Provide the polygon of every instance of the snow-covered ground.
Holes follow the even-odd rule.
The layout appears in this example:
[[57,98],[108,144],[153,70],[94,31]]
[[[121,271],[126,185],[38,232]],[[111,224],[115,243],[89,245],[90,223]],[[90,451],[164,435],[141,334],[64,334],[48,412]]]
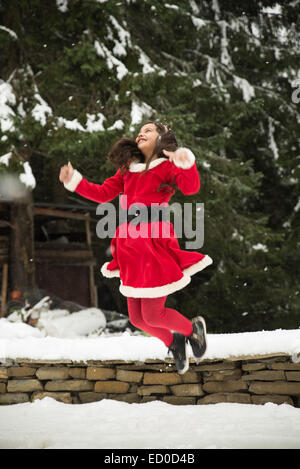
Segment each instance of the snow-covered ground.
[[[0,448],[90,448],[121,449],[142,448],[163,449],[234,448],[300,448],[300,410],[287,404],[278,405],[270,403],[264,405],[224,404],[189,406],[177,406],[157,401],[140,404],[131,404],[110,400],[86,404],[65,404],[49,398],[33,402],[0,407]],[[104,331],[99,335],[89,332],[95,327],[97,315],[90,312],[83,315],[70,315],[65,337],[47,322],[47,327],[32,327],[22,322],[13,322],[4,318],[0,319],[0,360],[27,358],[42,360],[72,360],[76,361],[121,359],[128,360],[164,359],[167,355],[167,349],[158,339],[133,333],[128,330],[122,333],[108,334]],[[208,347],[205,359],[219,359],[242,355],[289,354],[296,363],[300,358],[300,329],[290,330],[262,331],[234,334],[208,334]],[[86,323],[88,317],[92,325],[90,329]]]
[[224,404],[188,406],[177,406],[158,401],[141,404],[131,404],[110,400],[103,400],[99,402],[86,404],[63,404],[48,397],[34,402],[0,407],[0,448],[29,448],[40,449],[61,448],[65,449],[80,448],[111,449],[148,448],[161,449],[236,448],[300,448],[300,410],[287,404],[277,405],[269,403],[261,406],[242,404]]

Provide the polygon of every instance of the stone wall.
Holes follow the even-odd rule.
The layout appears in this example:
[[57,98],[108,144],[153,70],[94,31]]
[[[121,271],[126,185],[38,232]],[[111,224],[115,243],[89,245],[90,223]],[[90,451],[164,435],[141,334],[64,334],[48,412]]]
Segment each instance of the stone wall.
[[32,401],[48,396],[63,402],[77,404],[109,399],[121,400],[130,403],[141,403],[158,400],[177,405],[198,405],[224,402],[254,404],[261,404],[272,402],[277,404],[286,403],[300,408],[300,363],[293,363],[290,357],[285,355],[271,356],[241,357],[223,360],[205,360],[198,364],[191,359],[189,371],[181,376],[177,374],[173,360],[169,359],[165,361],[151,360],[145,362],[104,361],[75,362],[67,361],[51,362],[20,359],[7,361],[0,363],[0,404],[5,405]]

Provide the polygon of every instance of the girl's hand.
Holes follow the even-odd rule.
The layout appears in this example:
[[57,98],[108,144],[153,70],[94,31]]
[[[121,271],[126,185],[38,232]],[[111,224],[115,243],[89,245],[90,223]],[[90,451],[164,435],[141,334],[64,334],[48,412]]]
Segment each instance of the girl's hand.
[[169,157],[169,160],[172,161],[175,159],[176,161],[181,162],[190,162],[189,157],[186,151],[182,149],[178,150],[174,152],[172,151],[163,150],[164,154]]
[[67,183],[70,182],[74,172],[74,168],[72,166],[70,162],[68,162],[68,165],[66,165],[62,166],[60,172],[59,176],[59,180],[63,183]]

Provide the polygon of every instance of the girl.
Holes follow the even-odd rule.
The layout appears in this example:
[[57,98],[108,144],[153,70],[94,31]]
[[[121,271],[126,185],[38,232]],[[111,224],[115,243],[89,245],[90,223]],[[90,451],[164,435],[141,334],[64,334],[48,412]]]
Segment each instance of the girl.
[[[132,220],[119,224],[111,243],[112,260],[102,265],[101,272],[106,277],[120,277],[120,291],[127,299],[129,318],[133,325],[162,340],[173,354],[178,373],[183,375],[189,367],[186,344],[190,343],[197,362],[203,357],[206,349],[206,326],[203,317],[196,317],[191,321],[174,309],[165,307],[167,295],[185,287],[191,280],[191,276],[211,264],[213,260],[208,256],[198,252],[181,250],[172,223],[159,218],[151,211],[151,219],[137,223],[135,232],[143,231],[143,237],[132,236]],[[153,203],[162,207],[166,207],[177,186],[186,195],[197,193],[200,188],[200,180],[194,155],[188,148],[179,148],[174,133],[170,127],[156,122],[149,122],[141,127],[136,140],[124,138],[116,142],[110,150],[108,158],[117,169],[116,174],[100,185],[89,182],[69,163],[61,168],[59,177],[65,188],[93,201],[100,203],[108,202],[121,193],[120,204],[125,211],[134,206],[139,207],[139,203],[150,208]],[[158,231],[165,234],[157,236]]]

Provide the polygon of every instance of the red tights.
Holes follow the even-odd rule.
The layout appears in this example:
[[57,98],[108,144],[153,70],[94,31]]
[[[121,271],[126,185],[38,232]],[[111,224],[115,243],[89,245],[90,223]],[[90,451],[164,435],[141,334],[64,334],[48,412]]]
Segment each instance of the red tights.
[[129,317],[131,323],[138,328],[163,341],[168,348],[171,345],[173,340],[173,335],[171,331],[175,331],[187,336],[191,335],[193,331],[193,327],[191,321],[174,309],[170,308],[164,306],[167,296],[162,297],[152,298],[139,298],[127,297],[127,301]]

